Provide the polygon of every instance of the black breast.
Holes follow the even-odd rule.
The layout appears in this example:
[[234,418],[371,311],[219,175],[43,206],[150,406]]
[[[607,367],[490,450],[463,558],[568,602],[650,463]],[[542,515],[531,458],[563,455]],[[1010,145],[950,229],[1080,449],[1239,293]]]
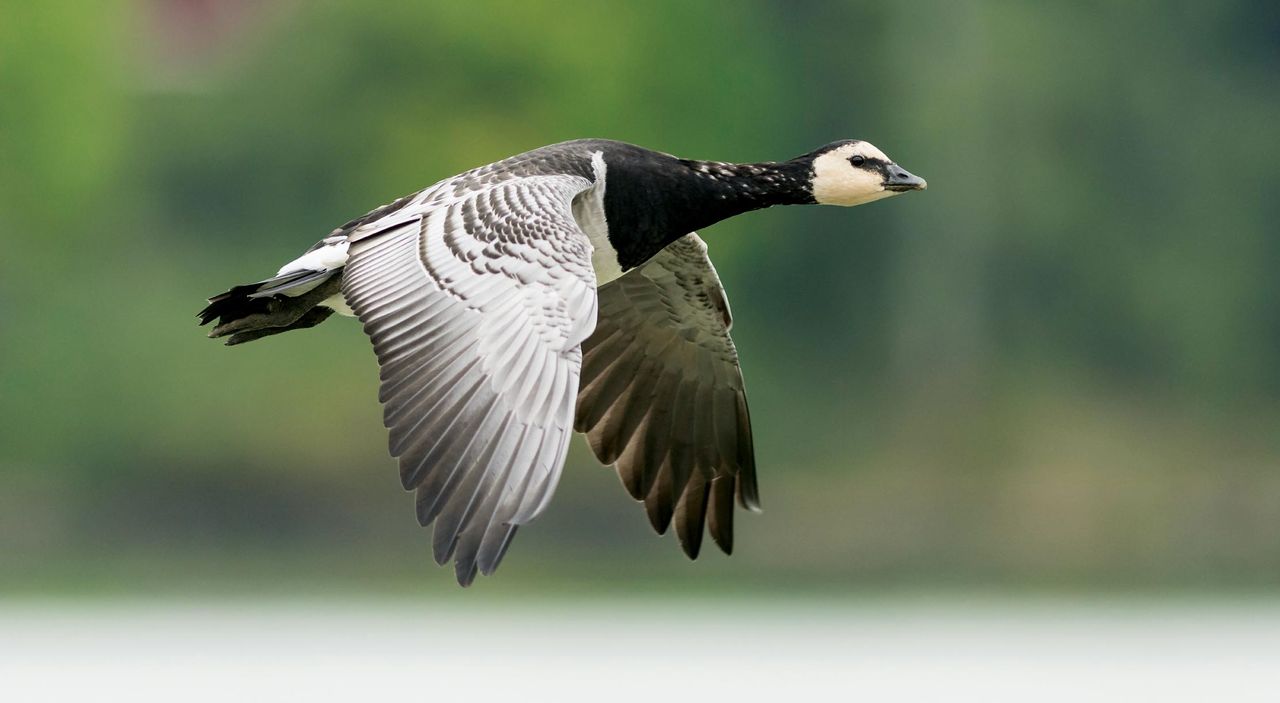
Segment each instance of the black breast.
[[741,213],[774,205],[812,202],[809,163],[796,161],[738,164],[684,159],[619,142],[599,142],[607,166],[605,204],[610,241],[617,253],[620,266],[626,270],[644,263],[664,247],[687,234]]

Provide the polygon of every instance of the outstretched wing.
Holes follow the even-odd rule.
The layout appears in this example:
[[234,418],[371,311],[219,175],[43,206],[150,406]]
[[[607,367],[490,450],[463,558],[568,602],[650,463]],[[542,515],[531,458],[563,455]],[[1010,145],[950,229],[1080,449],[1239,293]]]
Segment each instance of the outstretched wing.
[[398,458],[404,488],[416,491],[417,516],[423,526],[434,523],[434,556],[441,565],[453,557],[459,582],[467,586],[478,572],[489,574],[497,567],[517,527],[541,513],[556,487],[570,438],[581,364],[580,342],[594,329],[597,302],[590,243],[571,217],[571,199],[592,183],[579,175],[513,177],[433,200],[414,217],[412,210],[397,211],[386,229],[367,227],[352,234],[342,291],[372,340],[380,367],[380,392],[392,455]]
[[594,333],[583,344],[582,384],[579,391],[575,429],[587,434],[590,446],[601,462],[614,465],[631,496],[643,501],[654,529],[664,534],[674,515],[679,542],[691,559],[698,555],[705,522],[715,542],[727,553],[731,552],[734,495],[745,508],[758,509],[758,495],[749,413],[736,349],[729,335],[732,320],[723,287],[707,255],[706,244],[694,233],[675,241],[645,264],[599,288],[599,320]]

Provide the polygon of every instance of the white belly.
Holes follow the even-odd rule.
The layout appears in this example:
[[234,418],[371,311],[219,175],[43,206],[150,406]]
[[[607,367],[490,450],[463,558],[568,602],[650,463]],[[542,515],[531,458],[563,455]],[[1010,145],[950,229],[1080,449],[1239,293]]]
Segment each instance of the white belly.
[[599,220],[591,220],[580,216],[575,208],[575,218],[590,240],[593,247],[592,262],[597,281],[597,286],[603,285],[621,276],[623,272],[618,263],[617,253],[609,241],[607,227],[602,214]]
[[338,314],[350,317],[355,317],[355,314],[351,307],[347,304],[341,292],[339,292],[321,301],[319,305],[331,308]]
[[610,242],[608,235],[608,226],[604,209],[604,202],[606,183],[606,167],[602,153],[596,152],[593,156],[593,165],[595,169],[596,185],[580,194],[573,202],[573,215],[579,226],[588,237],[593,247],[592,262],[597,281],[597,286],[603,285],[621,276],[623,272],[618,263],[617,253]]

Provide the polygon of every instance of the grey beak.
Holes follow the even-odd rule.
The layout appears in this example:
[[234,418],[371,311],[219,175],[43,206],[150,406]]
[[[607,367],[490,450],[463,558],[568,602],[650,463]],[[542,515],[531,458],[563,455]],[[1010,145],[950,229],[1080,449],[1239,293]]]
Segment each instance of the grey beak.
[[915,190],[926,190],[927,182],[923,179],[910,173],[895,164],[891,164],[884,184],[885,189],[892,192],[905,192]]

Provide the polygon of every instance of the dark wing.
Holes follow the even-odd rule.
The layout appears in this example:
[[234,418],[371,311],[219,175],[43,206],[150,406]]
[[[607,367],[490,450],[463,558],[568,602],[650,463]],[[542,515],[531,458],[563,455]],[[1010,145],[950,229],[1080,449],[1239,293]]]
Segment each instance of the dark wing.
[[497,567],[518,525],[531,520],[544,509],[557,484],[570,437],[581,363],[580,342],[592,331],[597,301],[590,242],[571,217],[571,198],[592,184],[585,177],[565,176],[525,176],[486,184],[393,213],[387,228],[367,227],[353,232],[342,291],[372,340],[380,367],[380,394],[393,457],[398,457],[403,486],[416,491],[418,520],[425,526],[435,521],[434,556],[440,564],[453,557],[459,582],[466,586],[478,572],[489,574]]
[[663,534],[674,516],[681,547],[693,559],[699,552],[705,523],[721,550],[731,553],[734,497],[746,508],[758,510],[758,493],[749,413],[736,349],[729,335],[732,319],[722,286],[698,235],[689,234],[665,248],[654,259],[599,288],[599,319],[594,333],[583,344],[583,363],[575,429],[587,434],[590,446],[601,462],[614,465],[631,496],[643,501],[654,529]]

